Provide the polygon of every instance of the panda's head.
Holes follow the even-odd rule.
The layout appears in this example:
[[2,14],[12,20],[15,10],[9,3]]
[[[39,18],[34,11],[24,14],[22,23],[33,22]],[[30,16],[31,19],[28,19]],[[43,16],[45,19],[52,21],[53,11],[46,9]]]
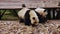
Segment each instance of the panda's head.
[[30,16],[31,24],[37,25],[39,22],[38,16],[37,15],[34,10],[30,10],[29,14]]
[[35,11],[41,15],[41,16],[46,17],[47,13],[48,14],[45,10],[46,9],[40,8],[36,8]]

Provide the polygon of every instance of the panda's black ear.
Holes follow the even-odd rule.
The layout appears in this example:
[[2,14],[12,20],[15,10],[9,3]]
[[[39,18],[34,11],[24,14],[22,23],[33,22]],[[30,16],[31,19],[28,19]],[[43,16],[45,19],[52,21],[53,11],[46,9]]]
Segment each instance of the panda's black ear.
[[26,7],[25,4],[22,4],[22,7]]

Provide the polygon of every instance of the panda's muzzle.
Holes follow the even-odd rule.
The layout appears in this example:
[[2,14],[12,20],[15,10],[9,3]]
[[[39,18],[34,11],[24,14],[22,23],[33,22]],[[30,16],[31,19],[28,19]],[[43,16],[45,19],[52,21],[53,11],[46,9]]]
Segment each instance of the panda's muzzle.
[[34,24],[37,24],[35,17],[31,18],[34,20]]

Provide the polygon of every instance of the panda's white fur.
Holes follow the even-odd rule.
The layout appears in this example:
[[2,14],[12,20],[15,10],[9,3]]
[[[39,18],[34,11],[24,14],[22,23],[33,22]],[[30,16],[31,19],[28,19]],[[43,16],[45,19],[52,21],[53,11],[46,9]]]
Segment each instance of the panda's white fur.
[[45,15],[49,14],[47,12],[43,12],[42,16],[45,17],[47,16]]
[[30,16],[31,24],[37,25],[39,23],[39,19],[35,11],[34,10],[30,10],[29,14]]
[[43,13],[45,9],[41,8],[37,8],[34,10],[40,14],[40,15],[43,14]]
[[24,16],[27,11],[27,10],[31,10],[27,8],[25,8],[21,9],[18,13],[18,15],[19,17],[24,19]]

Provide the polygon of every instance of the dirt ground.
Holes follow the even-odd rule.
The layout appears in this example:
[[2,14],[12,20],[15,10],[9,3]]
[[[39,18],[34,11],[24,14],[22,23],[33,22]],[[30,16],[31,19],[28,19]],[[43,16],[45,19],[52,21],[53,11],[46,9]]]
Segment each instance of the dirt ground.
[[47,21],[50,22],[45,24],[40,24],[40,23],[36,26],[35,27],[29,26],[24,25],[23,23],[19,23],[19,21],[8,21],[10,20],[6,21],[1,20],[0,23],[0,34],[60,34],[60,20],[51,20]]

